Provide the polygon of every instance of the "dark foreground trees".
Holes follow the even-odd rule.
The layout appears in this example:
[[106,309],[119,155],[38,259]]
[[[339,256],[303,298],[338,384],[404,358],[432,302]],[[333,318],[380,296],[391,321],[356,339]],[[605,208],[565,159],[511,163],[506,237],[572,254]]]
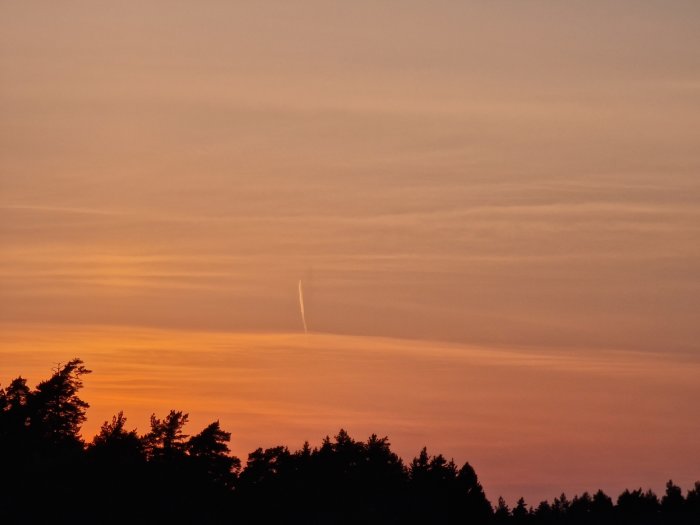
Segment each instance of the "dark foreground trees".
[[448,523],[581,524],[585,523],[656,524],[700,524],[700,482],[684,496],[681,489],[669,481],[661,499],[650,491],[626,490],[615,502],[601,491],[568,499],[565,495],[532,508],[521,498],[512,511],[502,499],[493,509],[469,463],[460,466],[440,455],[430,455],[425,448],[407,465],[391,450],[388,438],[372,435],[365,441],[356,441],[341,429],[334,438],[326,437],[318,448],[306,443],[296,452],[281,446],[250,452],[245,468],[229,451],[230,433],[222,430],[217,420],[192,436],[185,433],[189,414],[173,410],[161,419],[152,415],[149,431],[142,435],[130,428],[122,412],[103,424],[98,434],[87,444],[79,435],[88,405],[78,397],[82,376],[90,373],[77,358],[57,368],[51,378],[31,389],[20,376],[0,391],[0,523],[350,523]]

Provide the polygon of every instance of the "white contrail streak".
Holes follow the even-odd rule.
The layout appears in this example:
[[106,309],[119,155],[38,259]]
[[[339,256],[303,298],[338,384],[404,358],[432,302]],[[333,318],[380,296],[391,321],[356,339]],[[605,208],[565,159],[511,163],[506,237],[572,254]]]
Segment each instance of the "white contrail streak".
[[308,333],[307,325],[305,315],[304,300],[303,295],[302,282],[300,279],[298,285],[299,296],[300,308],[301,316],[305,333]]

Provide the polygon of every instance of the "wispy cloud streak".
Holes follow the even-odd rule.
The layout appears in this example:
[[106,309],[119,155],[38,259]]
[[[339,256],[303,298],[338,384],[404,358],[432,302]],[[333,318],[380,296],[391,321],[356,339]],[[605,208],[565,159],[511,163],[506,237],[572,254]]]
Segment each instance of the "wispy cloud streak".
[[300,311],[303,325],[305,333],[308,333],[307,323],[306,322],[304,302],[303,294],[302,281],[299,279],[298,288],[299,293]]

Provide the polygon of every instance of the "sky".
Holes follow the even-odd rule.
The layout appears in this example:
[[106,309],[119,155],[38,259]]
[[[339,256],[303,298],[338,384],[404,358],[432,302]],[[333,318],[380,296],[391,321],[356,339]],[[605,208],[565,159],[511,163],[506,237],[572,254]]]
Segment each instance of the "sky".
[[[229,415],[245,400],[257,425],[242,417],[239,443],[313,441],[351,422],[367,435],[384,407],[372,413],[367,391],[411,399],[411,377],[435,387],[435,405],[472,423],[448,424],[446,415],[423,408],[413,417],[408,400],[384,431],[405,454],[425,444],[462,461],[488,455],[489,438],[510,428],[470,406],[472,358],[485,368],[509,371],[481,385],[480,396],[494,395],[493,410],[527,401],[528,426],[541,442],[504,438],[503,465],[496,467],[487,495],[554,497],[553,487],[580,486],[580,482],[662,486],[669,477],[700,472],[700,458],[686,456],[700,411],[682,400],[700,388],[690,375],[700,363],[700,37],[700,5],[694,1],[494,2],[332,1],[270,2],[179,1],[119,2],[0,1],[0,383],[21,373],[39,380],[56,361],[72,358],[76,347],[98,364],[88,382],[103,385],[131,364],[134,384],[166,383],[176,390],[189,363],[219,388],[187,410],[210,413],[210,399],[230,396]],[[623,414],[627,430],[662,421],[679,433],[650,436],[647,450],[611,457],[606,469],[560,471],[562,458],[540,458],[538,479],[519,482],[518,467],[509,479],[507,463],[518,454],[535,458],[549,444],[579,443],[592,456],[608,448],[604,432],[585,441],[537,425],[561,398],[554,414],[565,423],[573,406],[585,420],[603,422]],[[309,392],[314,366],[289,356],[322,354],[329,385],[347,380],[349,406],[321,407],[324,384]],[[319,418],[274,418],[259,404],[279,402],[297,392],[318,401]],[[242,373],[234,357],[245,342],[254,388],[238,399],[233,385],[216,377],[218,359]],[[625,394],[669,403],[653,422],[620,402],[628,385],[637,385]],[[96,419],[115,406],[108,388],[87,385]],[[143,358],[177,350],[182,370],[145,366]],[[144,391],[142,401],[128,400],[140,430],[157,398]],[[443,385],[440,357],[447,347],[462,375]],[[589,360],[611,366],[592,394],[588,388]],[[296,286],[303,280],[309,334],[304,340]],[[652,457],[652,466],[637,471],[618,457]],[[371,364],[387,351],[397,359],[376,372]],[[126,350],[144,338],[153,345],[138,355]],[[636,433],[615,433],[616,451]],[[512,378],[539,377],[547,390]],[[284,378],[284,394],[270,386],[272,376]],[[566,359],[555,367],[540,355]],[[405,432],[406,418],[421,431]]]

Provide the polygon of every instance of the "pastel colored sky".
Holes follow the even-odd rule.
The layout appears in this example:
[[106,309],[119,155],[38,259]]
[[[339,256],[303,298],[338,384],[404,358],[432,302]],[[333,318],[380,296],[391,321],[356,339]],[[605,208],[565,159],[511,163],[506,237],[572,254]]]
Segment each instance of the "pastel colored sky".
[[[700,4],[695,1],[546,2],[226,1],[0,2],[0,266],[0,380],[51,368],[37,358],[70,359],[71,342],[99,362],[128,368],[135,354],[125,351],[140,331],[163,334],[156,352],[191,350],[179,364],[226,358],[233,341],[247,341],[252,367],[283,374],[287,392],[304,394],[313,366],[279,367],[279,349],[300,350],[297,281],[303,279],[312,348],[329,352],[337,365],[324,370],[331,385],[352,373],[357,397],[347,403],[367,409],[365,390],[400,397],[411,389],[399,358],[380,379],[370,365],[378,354],[403,352],[412,374],[425,362],[424,381],[442,385],[435,391],[444,409],[475,418],[472,426],[450,426],[442,415],[423,409],[410,424],[431,430],[399,444],[408,454],[419,440],[462,461],[480,455],[493,432],[492,417],[469,410],[470,372],[443,385],[433,360],[447,346],[467,360],[478,347],[480,367],[508,352],[566,356],[571,370],[602,355],[616,358],[590,405],[583,375],[543,363],[537,368],[549,390],[528,394],[531,435],[552,404],[567,398],[585,421],[612,421],[620,412],[627,367],[642,367],[659,387],[649,392],[669,403],[659,420],[683,431],[675,444],[647,436],[655,468],[629,471],[628,485],[657,484],[689,473],[671,470],[686,453],[688,419],[700,420],[698,407],[682,405],[682,394],[697,393],[697,379],[674,387],[671,377],[700,360]],[[255,424],[238,433],[241,444],[320,437],[301,428],[330,434],[346,424],[347,411],[318,409],[319,419],[277,421],[260,408]],[[562,465],[559,456],[529,483],[489,485],[509,496],[537,485],[532,497],[553,497],[549,490],[567,483],[549,473]],[[104,364],[90,400],[97,418],[113,407],[106,377],[118,370]],[[144,367],[140,357],[133,364],[134,384],[176,384],[182,375]],[[484,384],[481,396],[498,391],[497,408],[529,391],[506,376],[500,382]],[[601,471],[570,471],[570,487],[585,479],[596,487],[616,476],[615,454]],[[246,399],[251,414],[277,393],[255,372]],[[537,447],[525,438],[517,450],[535,457],[549,439],[563,451],[571,434],[543,430]],[[215,377],[216,368],[204,361],[219,400],[231,386]],[[507,468],[487,462],[477,473],[507,479]],[[363,433],[383,412],[350,418]],[[584,454],[599,454],[607,441],[595,437]],[[645,416],[632,411],[623,419],[636,430]],[[145,393],[142,407],[128,400],[138,414],[156,407]],[[104,353],[91,350],[87,334],[104,333],[95,339]],[[31,341],[53,348],[47,355],[32,349]],[[404,437],[400,423],[381,432]],[[232,395],[229,415],[244,401]],[[613,439],[623,443],[635,434],[622,432]],[[262,431],[278,428],[279,440]],[[689,466],[700,473],[697,454]]]
[[700,360],[647,352],[611,351],[564,352],[557,350],[492,347],[333,334],[265,334],[160,330],[131,327],[40,325],[31,332],[24,326],[5,326],[2,349],[3,369],[22,371],[32,385],[49,375],[50,368],[70,355],[81,355],[94,373],[85,377],[84,398],[92,403],[83,434],[92,438],[103,422],[122,409],[131,427],[145,433],[151,413],[161,416],[173,408],[190,413],[189,434],[194,434],[216,419],[232,434],[232,451],[244,460],[253,449],[284,444],[298,450],[306,439],[317,447],[324,436],[335,435],[342,425],[355,439],[365,439],[372,433],[389,436],[393,449],[409,462],[426,445],[432,454],[442,453],[460,464],[468,460],[477,470],[489,498],[495,501],[500,494],[513,503],[522,495],[535,506],[541,499],[601,489],[615,496],[625,488],[643,485],[662,493],[667,478],[690,488],[699,475],[700,451],[696,445],[700,429],[697,400],[700,395]]

